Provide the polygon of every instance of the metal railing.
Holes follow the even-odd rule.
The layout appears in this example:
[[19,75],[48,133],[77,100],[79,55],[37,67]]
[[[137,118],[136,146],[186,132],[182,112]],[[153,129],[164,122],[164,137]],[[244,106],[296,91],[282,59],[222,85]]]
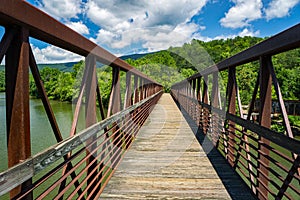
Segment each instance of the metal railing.
[[[10,192],[10,199],[41,199],[45,197],[56,199],[71,199],[75,197],[79,199],[93,199],[98,197],[134,138],[162,93],[162,86],[123,61],[31,5],[22,0],[2,0],[0,7],[0,25],[5,28],[5,33],[0,42],[0,62],[5,58],[6,110],[8,165],[9,169],[0,173],[0,196]],[[64,140],[49,102],[29,41],[29,36],[85,57],[85,66],[75,109],[73,122],[70,131],[70,137]],[[30,132],[29,97],[29,67],[43,103],[45,110],[58,143],[37,155],[31,156]],[[97,61],[112,67],[112,81],[110,98],[108,108],[104,108],[97,79],[96,66]],[[76,134],[77,125],[82,102],[85,102],[86,130]],[[124,99],[122,105],[120,77],[120,71],[126,72],[126,79]],[[102,121],[97,123],[97,102]],[[107,109],[107,116],[103,111]]]
[[[300,141],[294,138],[289,121],[287,113],[276,76],[272,62],[272,56],[280,53],[300,47],[300,24],[291,28],[252,47],[240,53],[202,71],[172,86],[171,91],[172,96],[189,115],[198,126],[204,135],[208,137],[229,163],[237,172],[251,189],[254,194],[260,199],[300,199]],[[236,68],[253,61],[259,61],[260,67],[248,112],[247,117],[244,116],[238,88]],[[271,122],[272,100],[271,96],[272,84],[276,93],[282,116],[285,127],[285,134],[276,132],[271,129]],[[226,96],[221,104],[219,81],[219,73],[226,70],[228,74],[228,79],[226,87]],[[251,116],[258,93],[260,101],[258,121],[254,122],[251,118]]]

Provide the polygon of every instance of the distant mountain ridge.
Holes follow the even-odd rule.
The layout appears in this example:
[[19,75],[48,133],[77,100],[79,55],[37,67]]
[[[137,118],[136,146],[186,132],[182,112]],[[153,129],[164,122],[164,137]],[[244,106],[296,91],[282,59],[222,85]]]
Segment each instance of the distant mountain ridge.
[[[73,65],[78,63],[80,61],[76,62],[69,62],[63,63],[43,64],[38,64],[39,71],[46,67],[55,68],[61,70],[59,71],[68,72],[72,72],[72,69]],[[136,60],[149,54],[152,54],[156,52],[152,52],[150,53],[137,54],[125,55],[118,58],[121,58],[123,60],[131,59]],[[97,63],[97,68],[99,68],[103,66],[103,64],[99,63]],[[0,65],[0,70],[4,70],[4,65]]]

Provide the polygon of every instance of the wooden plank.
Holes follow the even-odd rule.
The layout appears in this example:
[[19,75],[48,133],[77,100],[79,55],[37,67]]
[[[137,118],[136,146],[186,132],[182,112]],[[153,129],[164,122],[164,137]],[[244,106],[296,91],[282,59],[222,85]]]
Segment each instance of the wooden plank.
[[204,198],[213,199],[232,199],[226,189],[204,151],[196,139],[193,132],[183,117],[180,111],[169,94],[164,94],[161,98],[137,136],[134,142],[100,197],[100,199],[187,199],[185,198],[196,199]]

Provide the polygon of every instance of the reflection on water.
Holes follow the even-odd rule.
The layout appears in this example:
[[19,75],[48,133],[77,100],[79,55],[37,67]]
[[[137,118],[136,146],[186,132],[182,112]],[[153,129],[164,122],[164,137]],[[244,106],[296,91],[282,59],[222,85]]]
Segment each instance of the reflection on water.
[[[37,99],[30,99],[30,109],[31,143],[32,155],[37,153],[56,143],[56,140],[46,114],[41,100]],[[70,129],[73,117],[73,111],[76,107],[70,103],[55,101],[50,101],[52,108],[58,123],[58,125],[63,136],[63,138],[67,138],[69,134]],[[6,127],[5,104],[5,93],[0,93],[0,172],[7,168],[7,148],[6,141],[7,143],[6,132]],[[77,131],[84,129],[84,109],[82,109],[79,120]]]

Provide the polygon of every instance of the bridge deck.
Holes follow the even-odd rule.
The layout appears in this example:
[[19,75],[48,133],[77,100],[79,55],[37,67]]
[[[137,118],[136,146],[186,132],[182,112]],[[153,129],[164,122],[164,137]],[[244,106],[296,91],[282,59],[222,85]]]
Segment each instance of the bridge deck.
[[[164,94],[157,104],[144,125],[110,181],[100,197],[102,199],[199,199],[232,199],[218,175],[203,149],[199,144],[192,130],[169,94]],[[229,178],[232,175],[226,174]]]

